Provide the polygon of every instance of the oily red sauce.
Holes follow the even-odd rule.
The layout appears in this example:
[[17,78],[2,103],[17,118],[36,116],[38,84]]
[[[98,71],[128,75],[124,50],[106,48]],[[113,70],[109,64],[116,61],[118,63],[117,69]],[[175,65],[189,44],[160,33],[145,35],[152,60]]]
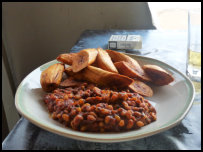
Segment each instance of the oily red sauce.
[[121,132],[140,128],[156,120],[156,111],[154,107],[145,99],[137,93],[132,93],[128,91],[120,91],[120,92],[107,89],[100,89],[93,85],[88,85],[87,83],[83,83],[80,87],[70,87],[63,89],[58,88],[51,93],[49,93],[45,96],[44,101],[53,119],[57,120],[62,123],[66,126],[75,130],[87,132]]

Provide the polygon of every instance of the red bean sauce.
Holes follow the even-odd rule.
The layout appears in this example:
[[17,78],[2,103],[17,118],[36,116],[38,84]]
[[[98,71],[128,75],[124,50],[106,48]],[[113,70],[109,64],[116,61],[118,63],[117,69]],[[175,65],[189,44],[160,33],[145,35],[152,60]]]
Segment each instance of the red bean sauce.
[[58,121],[62,123],[66,126],[75,130],[86,132],[121,132],[140,128],[156,120],[156,111],[154,107],[145,99],[137,93],[132,93],[128,91],[118,91],[106,89],[101,89],[93,85],[89,85],[86,83],[78,87],[70,87],[62,89],[58,88],[51,93],[49,93],[45,96],[44,101],[53,119]]

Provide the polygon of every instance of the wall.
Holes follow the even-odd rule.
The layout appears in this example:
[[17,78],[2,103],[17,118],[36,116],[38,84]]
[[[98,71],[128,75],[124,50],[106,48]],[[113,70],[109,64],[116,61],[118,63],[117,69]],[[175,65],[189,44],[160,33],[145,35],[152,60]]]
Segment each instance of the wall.
[[50,2],[48,3],[44,2],[38,3],[30,2],[28,3],[24,2],[18,3],[10,2],[8,3],[4,2],[3,5],[2,15],[3,19],[3,41],[10,65],[11,71],[14,78],[15,87],[17,87],[24,77],[33,70],[42,64],[54,59],[64,50],[69,50],[77,40],[82,32],[87,29],[141,29],[154,28],[152,22],[148,6],[145,2],[123,3],[125,2],[109,3],[84,3],[82,2],[78,3],[70,2],[72,3]]

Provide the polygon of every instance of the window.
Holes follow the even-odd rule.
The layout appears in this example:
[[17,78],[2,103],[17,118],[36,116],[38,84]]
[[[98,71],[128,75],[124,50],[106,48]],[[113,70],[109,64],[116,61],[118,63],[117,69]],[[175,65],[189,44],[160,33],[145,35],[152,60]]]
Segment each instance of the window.
[[149,7],[151,11],[153,20],[155,25],[157,28],[158,29],[162,29],[181,30],[185,30],[187,29],[188,17],[188,13],[187,15],[188,10],[195,9],[201,9],[201,2],[149,2]]

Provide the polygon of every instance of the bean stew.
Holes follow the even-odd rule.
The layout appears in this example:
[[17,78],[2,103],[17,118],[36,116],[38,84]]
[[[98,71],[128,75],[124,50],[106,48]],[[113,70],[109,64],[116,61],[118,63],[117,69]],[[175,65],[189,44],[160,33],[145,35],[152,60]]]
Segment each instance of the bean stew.
[[44,102],[46,105],[53,119],[58,121],[68,127],[78,131],[87,132],[120,132],[138,129],[156,120],[156,111],[154,107],[145,99],[140,95],[136,93],[132,93],[128,90],[122,91],[111,90],[107,88],[99,88],[92,84],[83,83],[82,85],[74,87],[60,88],[55,89],[52,93],[48,93],[44,98]]

